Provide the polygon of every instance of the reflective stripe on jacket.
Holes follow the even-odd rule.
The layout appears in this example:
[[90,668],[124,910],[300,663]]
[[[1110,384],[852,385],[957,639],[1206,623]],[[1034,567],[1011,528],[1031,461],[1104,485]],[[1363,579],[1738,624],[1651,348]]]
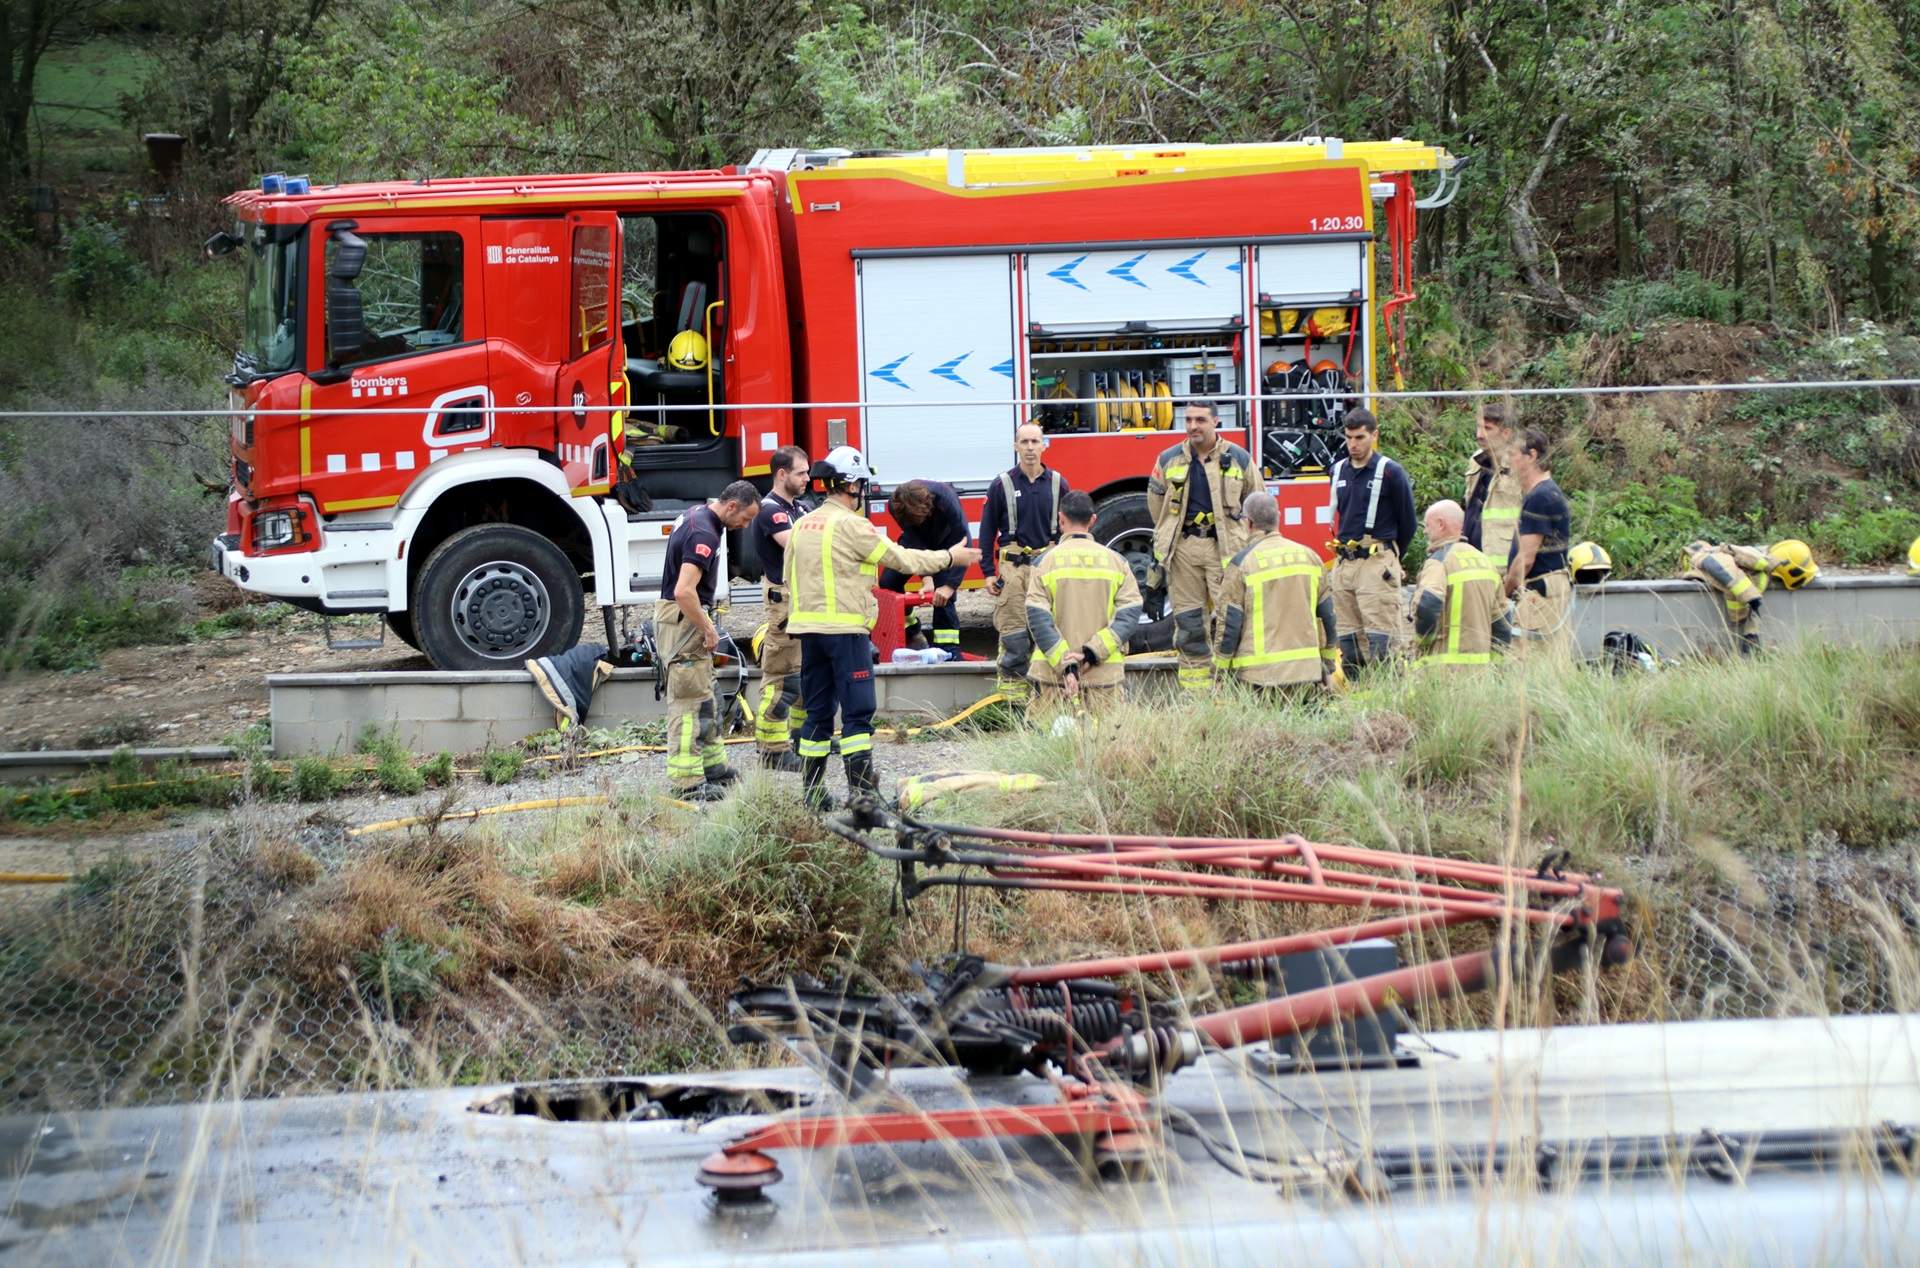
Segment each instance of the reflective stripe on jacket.
[[1504,604],[1501,592],[1502,573],[1485,553],[1460,539],[1433,547],[1422,569],[1415,597],[1416,612],[1425,607],[1430,613],[1437,598],[1440,612],[1430,634],[1426,635],[1419,664],[1466,667],[1491,663],[1495,624],[1502,619]]
[[1222,597],[1225,614],[1214,665],[1247,682],[1264,686],[1321,681],[1334,649],[1321,618],[1323,563],[1314,552],[1276,532],[1261,537],[1231,558],[1225,576]]
[[1466,529],[1462,538],[1497,563],[1504,563],[1517,529],[1524,492],[1517,477],[1506,466],[1498,466],[1482,451],[1469,462],[1465,489]]
[[1142,611],[1142,596],[1131,568],[1121,556],[1082,533],[1074,533],[1039,556],[1028,572],[1026,605],[1029,629],[1034,638],[1036,654],[1029,665],[1028,676],[1041,683],[1060,683],[1064,658],[1084,646],[1097,658],[1078,673],[1083,686],[1115,685],[1123,681],[1125,649]]
[[1727,620],[1737,624],[1746,618],[1750,604],[1762,596],[1768,584],[1771,561],[1766,553],[1750,547],[1694,542],[1685,548],[1689,566],[1682,576],[1704,582],[1723,598]]
[[789,634],[828,633],[868,633],[877,618],[879,605],[871,592],[882,566],[913,575],[928,575],[951,565],[951,553],[946,550],[910,550],[893,543],[864,516],[831,499],[803,517],[793,526],[786,552],[786,587],[791,607],[787,626]]
[[1190,443],[1184,442],[1164,451],[1156,461],[1148,486],[1148,511],[1154,522],[1154,558],[1166,561],[1186,515],[1190,477],[1196,465],[1207,474],[1216,524],[1216,540],[1223,563],[1245,545],[1248,533],[1240,509],[1247,495],[1263,486],[1248,451],[1223,439],[1217,441],[1212,461],[1201,463],[1193,455]]

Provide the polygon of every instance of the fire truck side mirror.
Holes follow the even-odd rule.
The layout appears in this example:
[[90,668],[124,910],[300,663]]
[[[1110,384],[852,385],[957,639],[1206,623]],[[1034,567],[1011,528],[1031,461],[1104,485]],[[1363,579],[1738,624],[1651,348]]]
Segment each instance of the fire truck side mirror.
[[347,228],[341,227],[333,230],[331,234],[327,260],[327,273],[330,278],[350,283],[355,280],[363,269],[368,249],[366,242]]
[[368,245],[344,226],[331,231],[327,260],[326,317],[328,360],[331,366],[338,367],[358,360],[366,337],[362,300],[354,281],[364,267]]

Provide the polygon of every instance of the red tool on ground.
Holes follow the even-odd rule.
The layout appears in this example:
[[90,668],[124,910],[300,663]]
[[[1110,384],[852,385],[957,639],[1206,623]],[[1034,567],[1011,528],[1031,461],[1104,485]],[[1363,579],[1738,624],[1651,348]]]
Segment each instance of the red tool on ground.
[[[1592,958],[1605,967],[1631,958],[1621,892],[1594,875],[1565,871],[1566,854],[1529,868],[1305,841],[1299,836],[1253,839],[1071,834],[927,823],[868,803],[828,820],[830,830],[898,868],[903,900],[939,887],[1023,889],[1347,907],[1361,918],[1349,924],[1227,945],[1180,948],[1049,965],[1005,966],[962,955],[921,973],[925,991],[872,997],[807,981],[741,991],[731,1002],[734,1041],[803,1040],[856,1083],[887,1066],[956,1064],[978,1073],[1036,1073],[1052,1080],[1062,1099],[1044,1107],[805,1118],[778,1123],[731,1143],[704,1163],[700,1181],[729,1198],[750,1198],[780,1176],[766,1149],[1032,1135],[1085,1138],[1104,1173],[1131,1170],[1158,1148],[1159,1120],[1153,1102],[1136,1092],[1213,1051],[1297,1036],[1354,1019],[1527,978],[1528,968],[1563,971]],[[1470,923],[1486,928],[1473,951],[1442,946],[1440,958],[1281,994],[1238,1007],[1194,1015],[1176,999],[1153,1001],[1142,988],[1150,977],[1195,968],[1244,969],[1303,952],[1332,952],[1374,939],[1445,940],[1445,932]]]

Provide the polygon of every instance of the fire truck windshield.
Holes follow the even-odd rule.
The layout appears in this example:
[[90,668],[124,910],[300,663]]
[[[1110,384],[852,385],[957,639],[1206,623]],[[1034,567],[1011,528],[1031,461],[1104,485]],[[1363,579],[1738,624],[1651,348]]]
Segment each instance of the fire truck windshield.
[[252,377],[281,373],[295,368],[298,357],[298,289],[297,280],[300,239],[268,226],[250,226],[245,229],[247,288],[244,340],[236,368]]

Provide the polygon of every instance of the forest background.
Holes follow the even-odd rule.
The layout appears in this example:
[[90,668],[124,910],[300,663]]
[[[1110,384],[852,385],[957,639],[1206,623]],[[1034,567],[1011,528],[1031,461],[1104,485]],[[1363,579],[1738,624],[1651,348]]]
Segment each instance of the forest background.
[[[241,282],[232,260],[202,260],[197,244],[229,221],[219,199],[274,169],[330,181],[481,173],[699,168],[742,162],[763,146],[885,148],[1276,140],[1315,135],[1439,142],[1469,160],[1456,202],[1421,219],[1407,382],[1433,388],[1920,376],[1920,0],[1206,0],[1111,4],[986,0],[920,5],[813,0],[497,0],[5,0],[0,5],[0,408],[148,409],[217,407],[240,325]],[[1579,533],[1605,543],[1625,575],[1671,575],[1688,538],[1807,538],[1825,564],[1871,568],[1901,559],[1920,528],[1920,390],[1528,400],[1525,417],[1554,434]],[[199,570],[225,482],[221,419],[0,420],[0,667],[83,668],[107,647],[187,638],[245,615],[213,615]],[[1384,410],[1385,447],[1413,472],[1421,501],[1456,492],[1473,437],[1465,403],[1408,402]],[[185,137],[184,166],[163,183],[141,141],[151,131]]]

